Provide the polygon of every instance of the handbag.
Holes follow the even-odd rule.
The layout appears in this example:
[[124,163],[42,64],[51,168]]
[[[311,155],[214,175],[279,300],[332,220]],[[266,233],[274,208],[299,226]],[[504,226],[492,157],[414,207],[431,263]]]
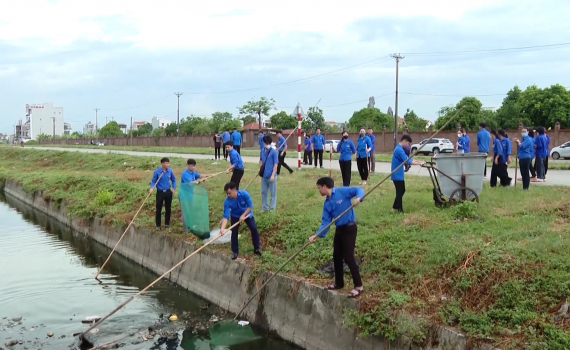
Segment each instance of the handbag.
[[261,177],[263,177],[264,172],[265,168],[265,165],[270,154],[273,149],[271,147],[267,153],[266,151],[266,158],[264,162],[262,164],[259,171],[258,175]]

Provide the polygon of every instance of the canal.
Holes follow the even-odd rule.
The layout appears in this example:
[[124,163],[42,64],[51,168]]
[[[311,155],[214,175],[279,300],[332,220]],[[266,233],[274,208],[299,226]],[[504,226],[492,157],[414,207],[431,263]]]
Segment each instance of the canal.
[[[88,325],[80,323],[87,316],[103,316],[158,277],[144,268],[116,254],[112,258],[99,278],[101,283],[92,278],[111,250],[81,235],[74,235],[71,229],[22,202],[0,193],[0,348],[10,343],[18,343],[12,349],[72,349],[79,344],[73,334],[87,329]],[[216,349],[239,350],[293,350],[298,348],[273,337],[258,329],[253,329],[259,337],[256,341],[231,347],[215,348],[209,344],[208,321],[212,318],[230,318],[231,316],[197,296],[167,281],[161,281],[145,294],[141,295],[105,322],[88,337],[97,344],[116,339],[124,335],[131,335],[118,342],[122,349],[162,349],[207,350]],[[169,314],[176,314],[179,319],[173,322],[166,320]],[[148,326],[153,327],[152,338],[148,337]],[[170,335],[165,338],[162,328]]]

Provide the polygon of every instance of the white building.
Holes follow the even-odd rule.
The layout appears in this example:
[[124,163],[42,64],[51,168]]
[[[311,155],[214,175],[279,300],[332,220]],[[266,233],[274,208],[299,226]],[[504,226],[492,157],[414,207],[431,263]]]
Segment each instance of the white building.
[[127,125],[122,123],[117,124],[119,125],[119,127],[124,134],[128,133],[127,132]]
[[153,128],[153,130],[161,127],[165,127],[173,122],[163,117],[157,116],[153,116],[152,119],[151,123]]
[[42,134],[53,135],[55,130],[55,135],[63,136],[64,132],[64,122],[63,107],[54,107],[52,103],[46,103],[42,104],[28,104],[25,106],[26,116],[25,122],[22,123],[21,129],[23,138],[36,139],[38,135]]
[[95,125],[90,121],[84,125],[83,128],[83,134],[86,135],[91,135],[95,134]]
[[72,127],[70,123],[64,122],[64,135],[68,136],[71,135],[72,131]]

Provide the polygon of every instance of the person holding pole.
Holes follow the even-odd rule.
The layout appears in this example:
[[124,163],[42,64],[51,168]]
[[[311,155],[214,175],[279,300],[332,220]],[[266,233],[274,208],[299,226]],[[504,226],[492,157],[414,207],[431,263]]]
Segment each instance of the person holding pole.
[[325,142],[324,136],[321,134],[321,130],[317,126],[315,135],[312,136],[311,141],[314,152],[315,168],[317,167],[317,160],[319,160],[320,164],[320,168],[323,169],[323,149]]
[[368,162],[369,162],[369,172],[375,172],[375,136],[373,133],[373,128],[369,126],[367,133],[367,135],[370,139],[372,146],[371,150],[370,151]]
[[277,146],[277,150],[279,153],[279,163],[277,169],[277,175],[279,175],[282,166],[289,171],[290,175],[294,171],[285,163],[285,159],[287,147],[287,141],[282,135],[282,131],[277,129],[276,134],[277,138],[278,136]]
[[[335,279],[334,283],[325,287],[328,290],[336,290],[344,288],[344,277],[343,260],[349,267],[352,277],[354,287],[348,295],[349,298],[355,298],[361,295],[364,291],[358,266],[355,261],[354,254],[357,232],[357,226],[355,218],[354,210],[350,209],[347,213],[342,216],[335,221],[336,228],[333,243],[333,258],[335,275]],[[315,235],[310,236],[309,241],[313,244],[319,237],[323,239],[328,231],[323,229],[332,222],[331,221],[345,211],[352,205],[357,206],[365,194],[364,190],[358,187],[348,187],[334,188],[334,180],[330,177],[322,177],[318,179],[316,184],[320,194],[326,197],[323,206],[322,219],[320,227],[316,232],[322,231],[319,236]]]
[[[405,193],[404,167],[398,168],[404,162],[408,165],[422,165],[426,163],[423,161],[414,160],[405,154],[404,148],[412,143],[412,139],[407,133],[401,136],[401,140],[394,150],[391,165],[391,171],[395,173],[390,176],[395,186],[396,194],[392,209],[403,214],[403,196]],[[398,169],[394,172],[397,167]]]
[[239,228],[241,223],[244,221],[250,230],[255,254],[261,257],[259,233],[253,215],[253,204],[250,196],[248,192],[244,190],[238,190],[236,184],[232,182],[228,182],[224,187],[224,190],[227,196],[224,202],[223,211],[223,216],[221,224],[220,235],[224,235],[227,222],[230,220],[232,228],[231,231],[231,248],[232,252],[231,259],[233,260],[237,259],[239,251],[238,234]]
[[304,145],[305,148],[304,153],[303,164],[306,165],[312,165],[313,156],[312,155],[312,147],[310,134],[305,134]]
[[[277,170],[279,162],[278,151],[271,147],[272,139],[270,135],[265,135],[263,140],[265,149],[260,151],[260,169],[259,174],[261,177],[262,212],[276,209],[276,190]],[[270,194],[270,204],[267,203],[267,197],[268,191]]]
[[368,153],[371,149],[372,145],[370,139],[366,134],[364,128],[360,128],[359,137],[357,140],[357,144],[356,149],[357,150],[356,157],[357,167],[362,181],[360,185],[367,185],[368,173],[368,163],[367,159]]
[[155,170],[150,185],[149,194],[151,194],[156,184],[157,191],[156,194],[156,205],[155,222],[157,230],[161,228],[161,218],[163,203],[165,208],[165,228],[169,228],[171,213],[171,205],[176,187],[176,180],[174,174],[169,166],[169,159],[165,157],[161,159],[161,167]]
[[221,134],[223,147],[223,152],[224,160],[226,160],[227,162],[228,154],[225,146],[227,142],[231,140],[231,136],[228,129],[227,129]]
[[521,176],[523,184],[523,190],[528,190],[530,183],[530,172],[531,162],[534,155],[534,144],[533,139],[529,136],[528,132],[528,128],[524,127],[521,130],[522,139],[515,138],[514,140],[518,147],[517,157],[518,157]]
[[344,187],[350,186],[351,178],[351,171],[352,157],[356,152],[356,148],[352,140],[348,140],[348,132],[344,129],[340,143],[337,144],[335,152],[340,152],[339,161],[339,165],[341,172]]
[[232,176],[230,180],[239,190],[239,184],[244,174],[244,166],[243,161],[240,155],[233,147],[233,141],[228,141],[225,145],[226,150],[230,159],[230,167],[226,170],[226,174],[229,174],[229,172],[232,172]]

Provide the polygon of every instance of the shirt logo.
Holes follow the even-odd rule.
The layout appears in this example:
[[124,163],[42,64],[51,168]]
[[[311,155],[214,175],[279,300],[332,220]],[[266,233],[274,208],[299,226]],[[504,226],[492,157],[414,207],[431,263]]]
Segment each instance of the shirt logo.
[[337,201],[337,205],[338,203],[339,205],[342,203],[342,199],[341,199]]

